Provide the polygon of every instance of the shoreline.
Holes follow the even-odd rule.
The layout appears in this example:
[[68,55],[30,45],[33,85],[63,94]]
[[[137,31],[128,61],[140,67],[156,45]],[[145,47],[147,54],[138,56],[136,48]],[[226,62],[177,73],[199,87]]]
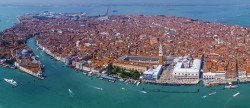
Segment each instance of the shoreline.
[[[119,78],[115,76],[117,75],[108,75],[108,76],[118,79],[123,79],[123,81],[121,81],[121,82],[132,84],[136,81],[137,83],[138,81],[142,84],[149,84],[165,86],[196,86],[200,84],[198,83],[204,82],[202,83],[205,87],[209,87],[217,85],[226,85],[230,79],[226,79],[228,80],[223,82],[219,82],[208,84],[204,84],[207,83],[205,82],[210,80],[202,80],[201,79],[196,81],[192,83],[170,83],[166,82],[162,83],[155,81],[140,80],[136,80],[124,78]],[[95,76],[97,76],[95,77],[99,79],[101,80],[103,79],[100,79],[100,75],[103,75],[100,73],[94,72],[89,75],[89,72],[92,72],[88,70],[83,70],[70,67],[73,69],[77,71],[80,71],[87,74],[85,75],[90,77]],[[39,44],[40,45],[35,44],[39,50],[44,52],[48,55],[49,55],[51,59],[58,61],[62,63],[65,63],[63,62],[59,60],[58,60],[45,50],[49,50],[47,49]],[[239,84],[243,84],[250,83],[250,79],[245,79],[248,81],[240,81]],[[234,83],[237,81],[232,81],[230,82]],[[69,66],[68,64],[67,66]],[[216,81],[215,79],[214,81]],[[126,82],[127,81],[129,82]]]

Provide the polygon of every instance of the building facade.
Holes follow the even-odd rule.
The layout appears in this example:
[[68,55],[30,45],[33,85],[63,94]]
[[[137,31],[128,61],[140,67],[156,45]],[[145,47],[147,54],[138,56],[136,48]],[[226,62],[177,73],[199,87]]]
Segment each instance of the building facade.
[[174,78],[181,79],[199,79],[200,71],[201,60],[199,59],[194,59],[193,61],[193,58],[184,57],[184,58],[179,59],[175,66],[173,73]]

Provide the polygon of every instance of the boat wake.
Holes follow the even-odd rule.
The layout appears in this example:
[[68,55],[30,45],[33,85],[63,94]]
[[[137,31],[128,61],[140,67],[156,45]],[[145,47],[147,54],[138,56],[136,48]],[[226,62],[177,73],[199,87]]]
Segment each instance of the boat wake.
[[228,103],[229,104],[232,99],[232,97],[231,97],[225,102],[224,107],[225,108],[227,108]]

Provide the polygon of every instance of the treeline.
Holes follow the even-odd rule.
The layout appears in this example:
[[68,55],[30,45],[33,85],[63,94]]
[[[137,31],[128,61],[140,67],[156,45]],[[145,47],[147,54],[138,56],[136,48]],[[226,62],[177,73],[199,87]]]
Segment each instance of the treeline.
[[124,78],[131,78],[136,80],[139,79],[140,75],[140,73],[139,72],[135,70],[131,70],[127,71],[126,70],[119,67],[111,66],[106,70],[108,70],[108,74],[114,75],[117,74],[121,77]]

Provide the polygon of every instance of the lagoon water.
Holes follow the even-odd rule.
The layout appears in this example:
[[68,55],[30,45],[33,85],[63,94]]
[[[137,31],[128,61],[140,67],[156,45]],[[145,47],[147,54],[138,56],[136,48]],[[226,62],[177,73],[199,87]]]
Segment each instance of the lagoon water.
[[[100,80],[94,77],[88,77],[70,68],[64,66],[64,64],[53,60],[43,52],[37,49],[34,43],[34,38],[30,38],[27,43],[39,57],[42,63],[46,65],[46,72],[47,76],[45,80],[39,80],[20,71],[6,68],[0,68],[0,108],[81,108],[162,108],[196,108],[200,107],[205,108],[249,108],[250,106],[249,100],[250,94],[250,84],[240,84],[238,89],[222,90],[223,86],[217,86],[209,88],[198,86],[169,86],[143,85],[137,86],[128,84],[127,85],[118,81],[114,83],[111,83],[105,80]],[[187,17],[209,21],[214,21],[229,24],[237,24],[243,26],[250,26],[250,2],[244,1],[244,4],[240,2],[233,2],[233,0],[228,0],[232,2],[225,3],[189,4],[174,3],[170,4],[159,3],[149,4],[118,4],[120,3],[77,6],[26,6],[4,5],[0,5],[0,29],[1,31],[11,26],[16,23],[16,16],[24,15],[26,13],[42,12],[46,10],[56,12],[85,12],[89,15],[96,15],[103,14],[109,7],[110,14],[135,14],[158,15],[166,15]],[[3,80],[3,78],[12,78],[18,82],[19,86],[14,88]],[[218,93],[212,96],[203,97],[214,91]],[[198,88],[200,93],[180,93],[183,92],[195,92]],[[233,95],[238,92],[242,93],[238,96],[233,98]],[[74,94],[69,93],[69,88]],[[112,10],[119,10],[115,13]],[[164,92],[154,92],[159,90]]]

